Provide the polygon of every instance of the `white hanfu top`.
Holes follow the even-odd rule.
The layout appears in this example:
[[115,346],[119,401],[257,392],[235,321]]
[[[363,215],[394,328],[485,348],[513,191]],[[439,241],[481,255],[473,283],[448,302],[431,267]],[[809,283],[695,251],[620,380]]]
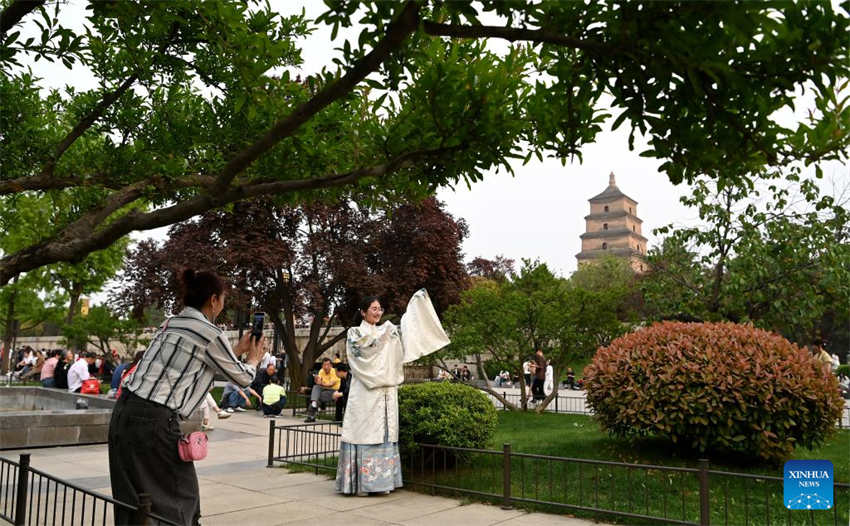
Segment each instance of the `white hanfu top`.
[[398,417],[397,386],[404,382],[403,365],[434,352],[448,344],[449,340],[434,310],[427,292],[422,288],[412,297],[402,318],[400,328],[389,322],[378,325],[372,325],[364,321],[357,327],[351,327],[347,334],[347,354],[352,376],[348,400],[344,420],[341,440],[353,444],[379,444],[398,441]]

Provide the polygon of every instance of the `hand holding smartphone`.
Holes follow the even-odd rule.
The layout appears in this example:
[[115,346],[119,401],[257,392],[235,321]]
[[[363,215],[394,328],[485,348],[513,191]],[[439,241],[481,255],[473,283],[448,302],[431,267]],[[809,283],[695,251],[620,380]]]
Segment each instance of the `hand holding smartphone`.
[[251,328],[251,338],[255,341],[259,341],[263,334],[263,330],[265,317],[265,312],[259,311],[253,314]]

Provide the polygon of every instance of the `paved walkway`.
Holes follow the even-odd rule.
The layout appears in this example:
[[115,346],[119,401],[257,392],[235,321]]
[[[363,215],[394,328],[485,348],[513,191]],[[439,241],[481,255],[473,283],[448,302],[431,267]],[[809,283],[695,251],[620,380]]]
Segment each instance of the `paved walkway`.
[[[204,526],[221,525],[228,526],[322,524],[333,523],[348,526],[371,525],[449,525],[480,526],[491,525],[518,526],[532,524],[536,526],[588,526],[595,523],[566,516],[526,512],[522,510],[503,510],[499,507],[402,490],[386,496],[368,497],[345,497],[334,493],[333,481],[324,476],[304,473],[291,473],[283,468],[266,468],[269,422],[253,411],[235,414],[227,420],[214,420],[215,430],[209,432],[211,442],[207,459],[196,464],[199,478]],[[13,459],[23,452],[31,453],[31,466],[86,488],[110,495],[110,487],[106,444],[75,447],[0,451],[0,456]],[[300,423],[301,419],[279,418],[280,423]]]

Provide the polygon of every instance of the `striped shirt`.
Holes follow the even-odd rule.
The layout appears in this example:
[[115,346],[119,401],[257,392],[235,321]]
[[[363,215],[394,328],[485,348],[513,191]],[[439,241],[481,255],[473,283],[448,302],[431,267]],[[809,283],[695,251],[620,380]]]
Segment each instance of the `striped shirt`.
[[183,311],[168,320],[164,329],[157,334],[145,352],[135,371],[126,378],[123,384],[125,388],[140,397],[171,408],[187,419],[196,409],[212,386],[216,369],[220,371],[228,380],[241,386],[248,386],[255,376],[255,367],[240,362],[234,353],[223,331],[208,321],[200,311],[187,306]]

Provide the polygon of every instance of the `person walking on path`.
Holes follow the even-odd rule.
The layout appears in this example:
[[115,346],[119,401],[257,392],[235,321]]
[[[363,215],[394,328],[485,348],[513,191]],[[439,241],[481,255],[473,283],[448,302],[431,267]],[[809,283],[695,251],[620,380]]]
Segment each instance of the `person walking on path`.
[[[114,407],[108,434],[109,462],[112,495],[116,500],[135,506],[139,506],[139,494],[146,493],[151,496],[153,513],[178,524],[197,525],[200,519],[200,502],[198,482],[194,464],[180,460],[177,443],[181,436],[179,420],[188,418],[204,400],[212,385],[216,370],[240,386],[250,385],[263,352],[264,339],[252,340],[250,331],[240,340],[234,352],[222,330],[213,322],[224,307],[226,284],[215,273],[185,269],[180,276],[184,308],[180,313],[165,322],[149,345],[135,371],[125,379],[121,395]],[[115,525],[133,524],[136,518],[127,510],[115,507]],[[247,360],[244,365],[236,357],[247,352]]]
[[449,343],[426,291],[422,289],[413,295],[401,320],[400,328],[389,322],[378,325],[384,311],[376,296],[364,299],[360,306],[361,324],[348,330],[346,348],[352,376],[340,442],[340,449],[335,487],[337,492],[349,495],[366,495],[370,493],[386,493],[402,486],[401,465],[398,446],[398,411],[397,388],[404,380],[403,365],[436,351]]
[[537,350],[534,357],[534,377],[532,387],[533,400],[536,405],[545,399],[544,386],[545,382],[547,362],[542,350],[538,349]]

